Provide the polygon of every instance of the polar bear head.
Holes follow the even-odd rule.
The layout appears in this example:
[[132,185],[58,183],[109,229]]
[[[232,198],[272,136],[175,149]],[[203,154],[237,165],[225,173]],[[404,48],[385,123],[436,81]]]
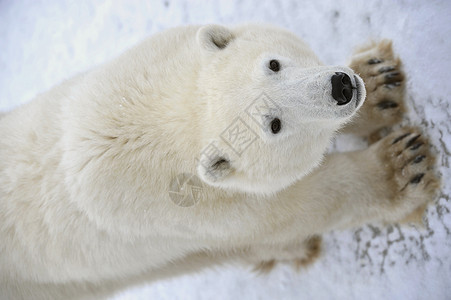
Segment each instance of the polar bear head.
[[364,101],[366,95],[363,80],[348,67],[334,66],[324,66],[306,44],[290,32],[274,27],[258,25],[246,25],[231,29],[217,25],[207,25],[199,29],[196,36],[202,59],[198,88],[199,96],[207,102],[202,121],[202,150],[198,158],[197,170],[199,177],[209,185],[251,193],[270,194],[281,190],[307,174],[319,164],[334,133],[355,114]]

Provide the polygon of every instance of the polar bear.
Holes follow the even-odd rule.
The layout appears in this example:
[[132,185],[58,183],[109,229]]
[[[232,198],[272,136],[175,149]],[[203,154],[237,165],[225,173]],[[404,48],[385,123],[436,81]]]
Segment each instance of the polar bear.
[[67,81],[2,117],[0,126],[0,299],[98,299],[128,285],[175,275],[229,260],[251,263],[264,270],[281,261],[292,261],[299,265],[310,263],[319,253],[321,234],[332,229],[351,227],[374,221],[396,222],[421,212],[437,191],[438,181],[432,170],[434,159],[427,147],[427,138],[416,128],[402,128],[374,142],[367,150],[325,155],[330,140],[340,129],[364,136],[398,122],[403,114],[404,77],[399,59],[394,57],[389,41],[373,44],[356,53],[349,66],[324,66],[306,44],[293,34],[274,26],[249,24],[233,27],[214,25],[180,27],[159,33],[116,59]]

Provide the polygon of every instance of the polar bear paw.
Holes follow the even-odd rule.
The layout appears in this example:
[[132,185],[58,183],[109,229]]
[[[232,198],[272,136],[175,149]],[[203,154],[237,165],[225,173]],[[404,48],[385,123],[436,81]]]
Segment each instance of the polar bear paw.
[[378,43],[374,43],[367,47],[360,49],[352,58],[350,66],[364,81],[367,93],[367,97],[365,102],[352,123],[344,130],[363,136],[367,136],[376,131],[384,127],[389,127],[401,121],[405,110],[404,98],[405,86],[405,76],[402,67],[401,60],[394,55],[391,41],[387,40],[383,40]]
[[434,170],[435,160],[435,156],[431,153],[428,140],[420,131],[418,128],[407,127],[397,130],[373,145],[378,153],[379,158],[382,163],[380,167],[384,169],[383,173],[385,184],[381,184],[383,190],[390,202],[389,209],[390,221],[416,221],[421,222],[423,214],[427,204],[435,198],[440,186],[440,181]]
[[293,264],[297,271],[298,270],[311,264],[320,256],[322,239],[320,236],[315,235],[299,243],[282,247],[279,249],[271,249],[270,251],[265,253],[263,260],[256,264],[254,271],[261,273],[267,273],[272,270],[275,265],[280,262],[285,263]]

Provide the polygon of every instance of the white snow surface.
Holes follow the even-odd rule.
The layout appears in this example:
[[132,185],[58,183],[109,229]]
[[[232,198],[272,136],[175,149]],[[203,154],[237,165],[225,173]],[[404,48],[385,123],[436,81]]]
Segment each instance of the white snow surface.
[[[425,229],[417,229],[411,226],[391,226],[373,225],[342,232],[333,232],[324,236],[323,252],[321,258],[309,268],[296,272],[290,265],[280,265],[268,275],[260,276],[243,267],[226,266],[129,289],[116,295],[112,299],[367,299],[451,299],[451,218],[450,214],[451,172],[449,168],[451,145],[450,105],[451,85],[451,1],[406,1],[357,1],[335,0],[300,1],[236,0],[215,2],[211,1],[107,1],[78,1],[58,0],[40,1],[0,0],[0,111],[13,109],[66,78],[110,59],[152,34],[177,25],[214,23],[233,24],[254,21],[277,24],[294,32],[307,41],[326,64],[344,64],[354,48],[372,39],[388,38],[393,40],[395,50],[403,60],[407,76],[408,102],[410,109],[406,123],[421,125],[429,135],[438,155],[438,172],[442,175],[443,187],[441,195],[427,212]],[[347,137],[336,140],[335,149],[348,150],[363,146],[361,140]]]

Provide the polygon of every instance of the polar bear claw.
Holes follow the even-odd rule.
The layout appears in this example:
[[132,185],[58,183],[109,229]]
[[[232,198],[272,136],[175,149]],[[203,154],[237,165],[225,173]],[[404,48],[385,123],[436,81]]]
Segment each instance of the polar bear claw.
[[404,101],[405,89],[405,76],[400,58],[396,57],[393,51],[392,42],[388,40],[383,40],[378,43],[373,43],[369,46],[364,47],[356,52],[352,58],[350,66],[364,80],[367,92],[366,104],[362,108],[354,120],[344,131],[346,131],[360,135],[367,136],[384,127],[389,127],[401,121],[406,109]]

